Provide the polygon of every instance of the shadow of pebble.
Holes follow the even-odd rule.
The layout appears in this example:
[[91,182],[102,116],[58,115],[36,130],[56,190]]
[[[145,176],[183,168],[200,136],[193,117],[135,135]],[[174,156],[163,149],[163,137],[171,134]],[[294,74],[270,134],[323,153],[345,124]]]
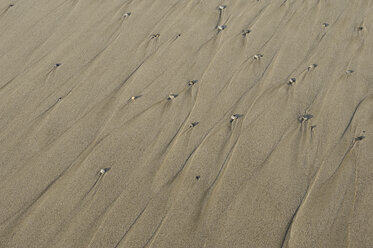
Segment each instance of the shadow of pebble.
[[359,136],[355,138],[355,141],[360,141],[364,139],[366,137],[362,135],[363,136]]

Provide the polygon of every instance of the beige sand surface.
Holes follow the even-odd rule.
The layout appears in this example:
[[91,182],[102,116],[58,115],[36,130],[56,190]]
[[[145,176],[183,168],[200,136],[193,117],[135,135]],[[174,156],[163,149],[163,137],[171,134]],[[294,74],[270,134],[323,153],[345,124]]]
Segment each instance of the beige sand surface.
[[[0,0],[0,247],[38,248],[61,247],[93,247],[224,248],[237,247],[262,248],[283,247],[296,248],[373,247],[373,1],[366,0],[59,0]],[[221,11],[219,5],[227,5]]]

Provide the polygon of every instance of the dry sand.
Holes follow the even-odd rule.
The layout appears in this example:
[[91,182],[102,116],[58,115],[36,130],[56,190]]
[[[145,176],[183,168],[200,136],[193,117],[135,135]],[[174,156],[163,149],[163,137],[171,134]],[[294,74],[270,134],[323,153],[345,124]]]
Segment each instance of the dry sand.
[[214,248],[245,247],[261,248],[282,247],[300,248],[317,247],[373,247],[373,35],[373,0],[359,0],[132,0],[1,0],[0,8],[0,247],[40,248],[45,247],[105,247]]

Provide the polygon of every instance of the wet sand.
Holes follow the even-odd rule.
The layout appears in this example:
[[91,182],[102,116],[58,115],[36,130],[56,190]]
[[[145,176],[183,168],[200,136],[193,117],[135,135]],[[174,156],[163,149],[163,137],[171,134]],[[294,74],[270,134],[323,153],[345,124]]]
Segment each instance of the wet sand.
[[307,1],[285,0],[238,0],[234,1],[198,0],[121,0],[103,1],[81,0],[0,1],[0,247],[38,248],[61,247],[116,247],[203,248],[250,247],[308,248],[373,247],[373,69],[372,55],[373,49],[373,2],[366,0],[313,0]]

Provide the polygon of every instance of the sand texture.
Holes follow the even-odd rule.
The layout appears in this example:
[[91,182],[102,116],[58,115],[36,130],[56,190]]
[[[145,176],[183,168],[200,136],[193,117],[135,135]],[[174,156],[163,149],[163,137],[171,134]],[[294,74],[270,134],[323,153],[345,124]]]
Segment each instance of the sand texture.
[[373,1],[368,0],[38,0],[0,0],[0,248],[11,248],[148,248],[369,248],[373,246]]

